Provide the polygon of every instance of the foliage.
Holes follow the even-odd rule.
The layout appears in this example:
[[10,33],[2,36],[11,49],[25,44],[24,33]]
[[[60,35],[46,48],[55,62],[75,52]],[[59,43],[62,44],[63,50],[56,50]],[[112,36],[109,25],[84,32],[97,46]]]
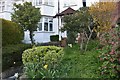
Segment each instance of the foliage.
[[[85,46],[86,44],[85,51],[87,50],[87,46],[90,40],[93,35],[93,33],[96,33],[93,31],[94,27],[96,27],[97,24],[93,22],[93,19],[88,10],[90,9],[87,7],[83,7],[81,8],[77,11],[75,11],[77,12],[71,15],[67,15],[63,18],[64,22],[64,27],[62,28],[63,32],[65,29],[68,33],[68,41],[71,41],[69,42],[68,43],[72,42],[70,43],[74,43],[75,41],[74,42],[75,39],[74,38],[76,37],[77,33],[80,33],[80,39],[79,37],[80,41],[79,39],[80,43],[80,49],[83,50],[83,46]],[[94,34],[94,38],[95,36],[97,34]]]
[[21,4],[16,5],[18,4],[14,4],[14,9],[13,7],[14,13],[12,15],[12,21],[16,22],[16,23],[20,24],[21,27],[25,30],[29,30],[30,34],[31,43],[34,43],[33,36],[33,32],[37,29],[37,25],[41,17],[40,11],[39,8],[34,8],[36,7],[31,5],[33,4],[31,2],[29,3],[30,2],[27,2],[23,3],[23,5]]
[[70,44],[74,44],[77,36],[77,34],[76,36],[77,32],[69,31],[67,31],[67,43]]
[[2,69],[3,71],[11,67],[18,66],[16,65],[21,65],[22,63],[22,52],[26,49],[30,48],[31,46],[32,45],[24,44],[18,44],[14,45],[9,45],[2,47],[2,67],[3,65]]
[[51,35],[50,38],[51,41],[59,41],[59,35]]
[[64,54],[63,53],[63,48],[54,46],[42,46],[40,47],[34,47],[31,49],[26,50],[23,52],[22,59],[23,63],[25,67],[25,73],[28,77],[33,79],[36,78],[56,78],[60,76],[56,74],[60,72],[58,68],[59,68],[60,65],[59,65],[61,61]]
[[90,42],[88,44],[88,49],[86,50],[90,51],[96,49],[96,47],[99,47],[99,41],[97,40],[90,40]]
[[120,40],[119,42],[120,37],[118,36],[119,30],[118,32],[119,28],[118,30],[119,27],[111,29],[110,30],[109,32],[106,32],[100,36],[100,42],[102,46],[103,44],[103,47],[102,48],[98,50],[101,55],[99,56],[100,60],[102,63],[101,67],[100,68],[101,74],[103,77],[110,78],[119,78],[120,76],[119,77],[120,71]]
[[66,15],[63,20],[64,20],[65,24],[64,25],[63,30],[72,31],[80,32],[84,29],[86,29],[89,24],[90,26],[90,24],[92,20],[91,21],[92,18],[89,13],[88,10],[88,8],[84,7],[82,8],[81,8],[74,14],[70,15]]
[[112,17],[114,10],[115,12],[116,7],[116,3],[114,2],[97,2],[93,4],[92,5],[89,9],[89,11],[92,16],[94,20],[94,23],[95,21],[98,25],[97,28],[93,29],[97,32],[103,32],[109,30],[111,26],[112,21]]
[[23,31],[19,25],[15,23],[4,19],[0,19],[2,22],[2,44],[3,46],[11,44],[14,44],[21,43],[21,42],[23,38]]
[[[75,11],[77,12],[71,15],[68,15],[64,16],[63,21],[64,19],[64,28],[63,26],[62,31],[65,31],[65,29],[68,33],[69,38],[68,36],[69,39],[67,40],[73,39],[71,38],[75,38],[76,34],[82,32],[84,31],[82,30],[88,30],[87,26],[88,27],[89,24],[90,26],[91,18],[91,17],[88,11],[88,8],[86,7],[82,7],[84,8],[81,8],[77,11]],[[76,41],[71,42],[73,43]]]
[[[94,48],[89,51],[86,51],[85,54],[81,54],[81,51],[79,50],[79,46],[78,44],[74,44],[72,48],[70,47],[65,47],[64,50],[65,53],[63,59],[63,64],[65,64],[69,66],[69,70],[68,68],[69,71],[67,72],[68,74],[67,73],[67,78],[71,78],[74,79],[72,78],[85,79],[99,79],[100,77],[98,70],[100,69],[98,69],[100,65],[99,59],[96,57],[99,56],[99,53],[96,53],[96,50]],[[97,44],[95,43],[93,44],[91,44],[91,46],[95,44]],[[91,40],[90,43],[92,43]]]

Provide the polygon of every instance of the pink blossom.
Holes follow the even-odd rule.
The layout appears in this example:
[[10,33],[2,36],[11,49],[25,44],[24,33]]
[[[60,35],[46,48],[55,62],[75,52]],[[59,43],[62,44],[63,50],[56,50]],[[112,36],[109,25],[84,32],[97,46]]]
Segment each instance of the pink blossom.
[[112,54],[110,55],[115,54],[115,52],[115,50],[114,52],[113,48],[109,54]]

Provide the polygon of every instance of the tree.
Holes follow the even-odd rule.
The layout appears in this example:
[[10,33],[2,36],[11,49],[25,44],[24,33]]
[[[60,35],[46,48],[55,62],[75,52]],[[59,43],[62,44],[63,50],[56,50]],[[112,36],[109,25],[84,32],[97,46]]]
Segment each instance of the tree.
[[116,3],[114,2],[97,2],[93,4],[92,5],[89,9],[89,11],[92,16],[94,20],[95,23],[96,21],[99,26],[95,29],[97,33],[98,31],[98,33],[101,32],[108,31],[110,29],[112,25],[111,22],[112,24],[112,17],[114,10],[115,12],[116,7]]
[[29,34],[30,36],[31,42],[33,45],[34,41],[33,36],[33,32],[37,29],[37,25],[41,17],[40,10],[39,8],[34,8],[36,7],[31,5],[33,4],[30,2],[27,2],[23,3],[23,5],[21,4],[16,5],[18,4],[14,4],[14,9],[13,7],[14,13],[12,15],[12,21],[13,21],[19,24],[23,29],[23,30],[27,30],[31,33]]
[[[69,15],[64,16],[63,21],[64,19],[64,27],[62,29],[64,32],[66,30],[68,32],[68,36],[70,34],[71,37],[71,34],[70,33],[75,33],[73,34],[81,33],[81,40],[80,49],[83,50],[83,43],[85,39],[86,36],[87,39],[85,51],[87,50],[87,45],[89,41],[91,38],[93,31],[94,24],[93,21],[92,16],[89,14],[88,9],[90,8],[86,7],[84,7],[80,8],[78,11],[77,10],[75,14]],[[74,38],[75,35],[73,35],[72,38],[70,38],[71,41],[73,37]]]

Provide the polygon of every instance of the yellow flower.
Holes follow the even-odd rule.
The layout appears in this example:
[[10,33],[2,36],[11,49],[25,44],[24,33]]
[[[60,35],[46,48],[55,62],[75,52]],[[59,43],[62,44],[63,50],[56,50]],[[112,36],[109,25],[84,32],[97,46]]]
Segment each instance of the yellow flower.
[[48,65],[44,65],[44,68],[47,69]]

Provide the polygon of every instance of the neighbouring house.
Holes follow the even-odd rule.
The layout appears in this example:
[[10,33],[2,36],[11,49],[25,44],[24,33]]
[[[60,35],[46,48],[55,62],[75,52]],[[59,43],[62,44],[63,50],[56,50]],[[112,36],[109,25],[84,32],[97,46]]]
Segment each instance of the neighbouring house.
[[[59,40],[61,40],[61,37],[64,38],[68,37],[67,36],[67,32],[65,31],[66,32],[62,32],[59,30],[62,26],[63,27],[62,19],[61,17],[57,17],[58,14],[60,16],[62,13],[62,16],[68,14],[70,14],[69,11],[73,10],[73,11],[78,9],[84,5],[82,4],[89,6],[91,5],[91,2],[95,2],[96,0],[91,1],[87,0],[74,0],[76,1],[72,0],[0,0],[0,18],[5,18],[3,19],[11,20],[11,13],[13,13],[13,9],[12,11],[13,5],[14,3],[21,4],[27,1],[28,2],[32,2],[33,6],[38,7],[36,8],[40,8],[41,14],[42,16],[39,22],[38,23],[38,27],[37,31],[34,32],[34,39],[36,43],[41,43],[50,42],[50,36],[53,35],[59,35]],[[25,31],[24,34],[24,38],[23,42],[26,43],[31,43],[29,36],[29,31]],[[87,4],[86,5],[84,1],[86,1]]]
[[115,24],[118,23],[120,24],[120,1],[118,1],[117,3],[116,1],[117,6],[116,10],[113,12],[112,21],[113,19],[112,25],[113,27],[117,25]]

